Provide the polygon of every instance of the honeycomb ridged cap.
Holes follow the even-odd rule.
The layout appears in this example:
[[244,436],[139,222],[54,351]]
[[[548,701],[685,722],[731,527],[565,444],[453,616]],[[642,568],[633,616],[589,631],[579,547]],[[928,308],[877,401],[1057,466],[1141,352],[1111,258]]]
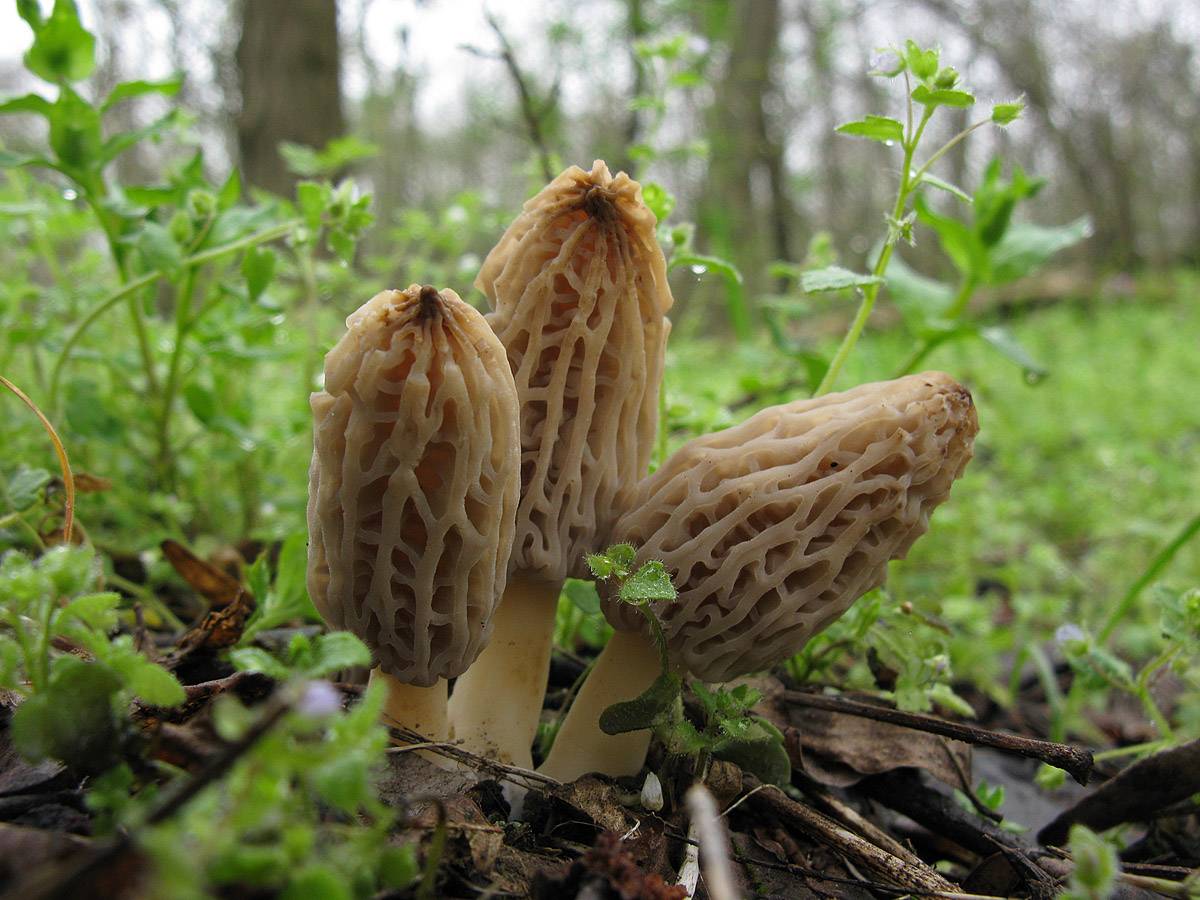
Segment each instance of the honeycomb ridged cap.
[[665,315],[672,304],[665,261],[655,233],[655,217],[643,201],[640,186],[623,172],[615,176],[598,160],[590,171],[571,166],[529,201],[485,260],[476,283],[493,304],[488,320],[506,349],[521,405],[521,488],[513,566],[552,581],[582,572],[585,553],[594,551],[630,499],[635,483],[646,473],[657,429],[658,402],[669,323]]
[[[762,410],[740,425],[690,441],[640,484],[631,508],[616,524],[613,539],[634,544],[641,560],[663,560],[679,592],[678,602],[655,607],[667,633],[671,654],[698,678],[716,683],[770,667],[793,655],[863,594],[883,583],[888,562],[905,555],[970,459],[979,421],[969,392],[943,372],[928,372]],[[613,626],[633,631],[644,623],[637,611],[610,600],[604,610]]]
[[513,537],[519,479],[516,389],[501,346],[480,313],[449,291],[414,285],[404,291],[382,291],[347,318],[347,332],[325,359],[325,388],[309,398],[314,420],[314,451],[310,468],[308,589],[316,607],[330,627],[352,631],[368,644],[383,671],[407,683],[427,686],[462,673],[486,646],[493,612],[503,592]]

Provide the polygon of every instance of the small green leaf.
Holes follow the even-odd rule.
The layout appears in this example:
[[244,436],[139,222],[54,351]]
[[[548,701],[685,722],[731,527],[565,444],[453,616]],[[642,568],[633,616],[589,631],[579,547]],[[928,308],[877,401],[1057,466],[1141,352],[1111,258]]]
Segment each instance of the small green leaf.
[[0,149],[0,168],[15,168],[29,166],[39,166],[47,168],[58,168],[52,160],[32,154],[26,154]]
[[255,647],[242,647],[231,650],[229,654],[230,661],[238,671],[245,671],[260,672],[278,680],[286,680],[291,674],[291,669],[266,650]]
[[914,201],[914,210],[918,219],[936,232],[943,250],[951,260],[960,273],[978,281],[983,280],[988,268],[987,252],[978,235],[964,222],[937,212],[926,201],[923,194],[918,194]]
[[867,115],[864,119],[845,123],[837,126],[835,130],[839,133],[861,137],[890,144],[903,144],[904,132],[902,123],[895,119],[874,115]]
[[251,301],[256,301],[261,295],[274,276],[276,261],[276,254],[268,247],[251,247],[246,252],[242,260],[241,271],[246,283],[249,296]]
[[52,478],[51,473],[43,469],[37,468],[31,468],[21,463],[10,477],[6,487],[6,498],[13,511],[21,511],[31,506],[40,499],[42,491]]
[[73,598],[60,612],[60,622],[75,619],[92,628],[107,632],[115,628],[117,621],[116,611],[120,604],[120,595],[110,592],[87,594]]
[[940,69],[936,74],[933,79],[934,86],[939,89],[948,89],[953,88],[959,83],[959,73],[953,67],[947,66]]
[[389,846],[384,848],[380,858],[379,873],[381,885],[387,888],[398,889],[406,887],[416,880],[420,873],[415,851],[412,845],[405,844],[401,846]]
[[974,718],[976,714],[972,706],[955,692],[951,686],[943,682],[937,682],[929,690],[929,696],[932,701],[964,718]]
[[39,95],[32,93],[12,98],[0,103],[0,114],[23,113],[34,113],[50,119],[53,113],[54,105],[47,99]]
[[352,814],[370,798],[370,783],[368,767],[359,754],[349,754],[333,760],[317,769],[313,774],[313,782],[321,798],[334,807],[347,814]]
[[126,100],[150,94],[158,94],[168,96],[175,96],[182,87],[182,75],[176,75],[170,78],[158,81],[138,80],[119,83],[109,94],[101,104],[100,108],[103,112]]
[[317,636],[313,643],[312,661],[306,669],[305,674],[314,677],[323,677],[342,669],[358,666],[370,666],[372,659],[371,652],[361,640],[349,632],[337,631]]
[[601,608],[601,601],[594,582],[588,580],[569,578],[564,582],[561,593],[578,609],[585,614],[590,615],[598,613]]
[[1057,253],[1091,236],[1092,232],[1090,220],[1085,216],[1067,225],[1055,227],[1046,227],[1029,224],[1017,224],[1009,227],[1004,237],[992,250],[991,282],[996,284],[1005,283],[1032,273]]
[[134,239],[134,244],[141,256],[147,270],[158,270],[166,272],[176,271],[182,264],[183,252],[167,227],[153,221],[146,221]]
[[233,884],[265,887],[278,883],[286,877],[291,867],[291,861],[282,845],[272,844],[266,846],[234,842],[232,845],[222,845],[225,849],[215,855],[207,867],[206,876],[215,884]]
[[153,706],[170,707],[178,705],[187,698],[183,688],[173,674],[148,659],[130,647],[128,653],[116,653],[108,661],[115,671],[120,675],[126,686],[136,697]]
[[47,81],[57,83],[80,81],[88,77],[93,71],[95,64],[95,37],[82,27],[73,1],[69,0],[56,0],[51,15],[35,28],[34,44],[24,57],[25,66],[34,74]]
[[118,132],[105,141],[98,154],[99,161],[106,164],[142,141],[156,139],[180,126],[188,120],[186,115],[179,109],[172,109],[161,117],[142,127],[128,131]]
[[43,26],[43,19],[40,0],[16,0],[17,11],[21,18],[27,22],[35,33]]
[[939,52],[935,49],[923,49],[912,40],[906,40],[904,58],[909,69],[913,75],[922,80],[933,78],[938,71],[939,61]]
[[607,550],[607,555],[614,564],[622,569],[628,570],[632,568],[636,560],[636,550],[631,544],[625,543],[620,543],[610,546]]
[[100,156],[103,143],[99,111],[68,86],[64,85],[50,117],[49,142],[62,166],[80,178],[84,178],[89,170],[95,167]]
[[741,285],[744,279],[737,267],[729,261],[716,256],[687,252],[678,252],[672,256],[668,268],[674,270],[683,267],[689,267],[697,276],[711,271],[736,284]]
[[88,663],[70,656],[57,659],[48,688],[27,699],[14,711],[10,725],[10,734],[17,751],[33,762],[52,757],[84,772],[101,772],[115,762],[118,748],[116,719],[113,710],[113,698],[121,686],[121,680],[113,670],[98,662]]
[[824,268],[804,272],[801,277],[801,288],[806,293],[815,293],[865,287],[870,285],[883,283],[884,279],[874,275],[857,273],[839,266],[829,266]]
[[320,229],[322,217],[330,199],[331,190],[328,186],[320,183],[309,181],[301,181],[296,185],[297,203],[308,227],[314,230]]
[[611,735],[652,728],[672,709],[682,687],[682,679],[677,674],[663,674],[642,694],[633,699],[613,704],[604,710],[599,720],[601,730]]
[[1020,118],[1024,110],[1025,105],[1023,101],[1004,103],[995,104],[992,109],[991,118],[994,123],[1001,126],[1007,125]]
[[280,900],[353,900],[354,895],[345,877],[330,866],[318,864],[310,864],[305,866],[291,876],[285,889],[279,894]]
[[959,187],[932,174],[927,171],[921,178],[920,184],[925,184],[948,193],[967,204],[973,203],[972,197]]
[[932,88],[922,84],[917,86],[912,92],[912,98],[915,102],[927,106],[946,106],[960,108],[968,108],[974,105],[975,97],[968,92],[956,89]]
[[676,202],[675,197],[660,184],[656,182],[647,182],[643,187],[643,200],[654,214],[658,223],[664,222],[674,209]]
[[1026,378],[1031,382],[1041,381],[1049,374],[1048,369],[1037,361],[1020,342],[1012,332],[1001,326],[989,326],[979,329],[979,336],[991,347],[1023,369]]
[[80,378],[71,380],[66,387],[65,412],[67,422],[72,431],[84,436],[100,438],[107,441],[117,441],[125,438],[125,423],[110,410],[107,400],[101,395],[97,384],[93,381]]
[[218,411],[217,399],[213,391],[209,388],[197,382],[190,382],[184,387],[183,394],[187,407],[201,424],[210,425],[215,421]]
[[744,739],[728,742],[713,754],[719,758],[732,762],[742,769],[755,775],[764,783],[785,786],[790,783],[792,770],[791,761],[785,745],[783,734],[771,723],[759,717],[754,717],[750,720],[752,727]]
[[234,206],[240,198],[242,189],[240,171],[237,167],[233,167],[230,171],[218,194],[218,210],[225,211]]
[[1074,898],[1106,898],[1112,896],[1120,867],[1115,849],[1101,837],[1082,824],[1071,825],[1068,840],[1068,848],[1075,867],[1070,876],[1070,896]]
[[321,150],[308,146],[287,141],[280,143],[279,152],[289,170],[294,174],[304,178],[311,178],[336,175],[352,163],[374,156],[379,152],[379,147],[352,135],[346,135],[332,140]]
[[667,601],[676,599],[677,595],[669,574],[660,561],[649,561],[621,585],[618,594],[621,601],[637,605],[643,605],[657,601]]

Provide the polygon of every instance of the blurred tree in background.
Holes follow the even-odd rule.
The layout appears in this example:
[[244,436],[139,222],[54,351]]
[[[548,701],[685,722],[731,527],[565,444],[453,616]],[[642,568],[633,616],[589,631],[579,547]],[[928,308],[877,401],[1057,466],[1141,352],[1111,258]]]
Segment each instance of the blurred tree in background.
[[247,0],[242,5],[241,33],[236,55],[241,91],[241,108],[236,123],[241,166],[244,177],[253,185],[284,195],[291,193],[295,178],[284,165],[277,148],[286,141],[320,148],[345,131],[340,84],[341,74],[336,0]]
[[[353,164],[355,177],[372,193],[380,223],[367,248],[378,255],[397,243],[387,226],[411,229],[413,215],[435,215],[465,190],[486,209],[508,215],[544,178],[544,169],[603,157],[669,189],[677,197],[676,218],[697,222],[696,249],[729,257],[740,267],[751,299],[774,289],[769,263],[802,260],[815,233],[826,232],[839,260],[860,267],[881,231],[877,211],[889,203],[879,167],[893,164],[880,148],[835,134],[833,127],[865,110],[895,114],[868,68],[879,48],[903,35],[942,41],[955,58],[969,61],[962,75],[985,101],[1024,97],[1031,113],[1025,128],[982,135],[948,156],[942,172],[955,183],[971,184],[998,151],[1049,180],[1029,212],[1042,221],[1063,221],[1088,213],[1096,234],[1073,257],[1087,276],[1196,261],[1200,249],[1200,20],[1188,0],[1113,0],[1099,17],[1091,0],[927,0],[880,5],[856,0],[597,0],[582,6],[561,0],[483,5],[445,0],[251,0],[235,5],[206,0],[89,0],[81,8],[112,52],[99,62],[107,80],[184,72],[183,102],[198,115],[194,129],[216,178],[237,160],[253,185],[286,194],[294,178],[275,150],[281,140],[317,146],[346,131],[376,147],[374,155]],[[716,291],[682,271],[675,274],[681,324],[716,304]],[[21,90],[18,42],[0,50],[0,88]],[[19,149],[30,124],[14,116],[0,122],[0,142]],[[467,227],[461,251],[478,256],[488,249],[488,237]],[[153,170],[152,147],[121,159],[121,167]],[[157,112],[150,103],[120,113],[148,119]],[[914,261],[935,265],[919,246]],[[946,129],[967,123],[948,114]]]

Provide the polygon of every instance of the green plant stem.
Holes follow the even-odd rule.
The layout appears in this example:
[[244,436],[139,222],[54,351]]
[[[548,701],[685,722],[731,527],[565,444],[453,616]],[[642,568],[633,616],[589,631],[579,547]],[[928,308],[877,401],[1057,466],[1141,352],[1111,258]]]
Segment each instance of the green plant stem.
[[1142,592],[1167,566],[1182,547],[1200,531],[1200,513],[1188,521],[1171,541],[1158,553],[1147,567],[1131,586],[1110,614],[1098,635],[1098,641],[1105,642],[1110,638],[1116,627],[1133,608]]
[[184,344],[189,328],[189,321],[195,284],[196,267],[188,267],[185,271],[177,294],[175,312],[175,339],[169,363],[167,380],[163,391],[158,426],[158,468],[165,485],[169,487],[173,486],[174,463],[172,456],[170,435],[173,407],[179,387]]
[[1126,756],[1155,752],[1168,746],[1171,742],[1164,739],[1142,743],[1102,751],[1093,754],[1093,760],[1097,763]]
[[145,586],[125,578],[113,572],[105,573],[105,583],[124,591],[149,607],[158,615],[173,629],[177,631],[184,631],[187,626],[167,606],[164,601]]
[[[951,338],[952,334],[948,332],[928,337],[919,345],[897,371],[895,377],[900,377],[913,371],[937,348]],[[950,306],[946,309],[945,318],[951,321],[958,321],[964,313],[978,282],[972,277],[968,276],[963,279]]]
[[[120,280],[124,284],[128,284],[130,280],[126,253],[120,243],[117,224],[112,216],[103,206],[102,202],[108,194],[108,190],[101,177],[97,177],[95,184],[78,183],[85,201],[92,210],[104,232],[109,249]],[[134,292],[127,295],[126,299],[145,374],[148,393],[153,397],[159,394],[159,386],[152,349],[138,297]]]
[[[67,339],[55,363],[50,382],[50,408],[57,404],[63,370],[75,346],[87,331],[103,314],[133,293],[170,274],[161,270],[153,270],[123,285],[108,295],[88,313]],[[196,267],[226,255],[283,237],[303,222],[298,217],[237,240],[188,257],[181,263],[185,267]]]
[[[844,337],[814,394],[819,397],[831,389],[846,361],[861,335],[874,307],[882,282],[876,282],[865,287],[862,292],[862,299],[852,324]],[[913,155],[933,110],[927,106],[915,131],[904,144],[904,156],[900,182],[891,216],[891,222],[899,222],[903,217],[912,188],[915,183],[911,170]],[[871,274],[881,279],[886,271],[897,239],[895,235],[890,235],[879,254]]]
[[927,173],[931,166],[972,133],[990,123],[992,119],[984,119],[972,124],[957,134],[928,158],[913,175],[911,181],[914,186],[920,183],[921,178]]
[[309,337],[305,365],[303,388],[305,396],[314,388],[316,374],[320,370],[322,358],[319,329],[317,323],[319,304],[319,290],[313,257],[313,248],[311,244],[302,248],[297,255],[304,288],[304,306],[306,323]]
[[1174,732],[1169,722],[1150,693],[1150,682],[1156,672],[1170,663],[1182,648],[1177,645],[1165,648],[1162,652],[1143,667],[1136,680],[1135,691],[1147,714],[1155,725],[1161,737],[1169,741],[1174,740]]

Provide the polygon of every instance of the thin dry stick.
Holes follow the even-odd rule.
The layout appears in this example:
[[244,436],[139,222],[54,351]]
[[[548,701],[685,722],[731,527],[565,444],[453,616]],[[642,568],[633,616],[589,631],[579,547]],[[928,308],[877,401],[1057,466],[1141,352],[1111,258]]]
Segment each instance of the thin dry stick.
[[524,73],[518,63],[512,46],[497,19],[490,12],[486,14],[486,21],[495,34],[500,46],[500,58],[506,66],[518,92],[521,110],[531,140],[537,150],[543,175],[546,181],[552,181],[554,174],[551,158],[542,130],[541,118],[535,107],[533,96]]
[[1094,765],[1092,753],[1085,749],[1048,741],[1034,739],[945,720],[932,716],[907,712],[841,698],[796,691],[784,691],[782,697],[786,702],[875,720],[902,727],[940,735],[973,744],[991,747],[1042,761],[1066,771],[1080,784],[1086,784]]
[[420,744],[423,749],[456,761],[475,769],[529,788],[534,787],[543,789],[562,786],[558,780],[525,768],[505,764],[477,755],[459,747],[457,743],[433,741],[412,729],[389,727],[391,736],[407,744]]
[[37,405],[19,388],[5,377],[0,375],[0,383],[18,397],[37,417],[48,434],[54,447],[61,468],[66,497],[65,502],[63,532],[63,544],[70,544],[74,521],[75,495],[75,481],[65,448],[55,428]]
[[939,900],[1006,900],[994,895],[975,894],[953,891],[925,891],[888,885],[876,882],[833,875],[805,866],[794,863],[782,863],[759,859],[751,859],[739,853],[738,861],[747,868],[757,867],[774,870],[801,874],[806,877],[841,885],[863,888],[876,893],[891,894],[901,896],[909,894],[924,897],[939,898]]
[[817,782],[798,771],[792,776],[799,779],[804,793],[818,801],[836,819],[848,827],[853,829],[873,844],[912,865],[924,865],[923,861],[911,850],[886,832],[835,797]]
[[[897,886],[926,893],[956,893],[956,887],[925,863],[915,864],[898,857],[846,829],[834,820],[789,798],[779,788],[769,787],[750,797],[749,804],[769,814],[862,865]],[[744,781],[747,787],[757,786],[755,780],[748,778]]]
[[698,839],[703,872],[709,897],[713,900],[736,900],[738,893],[730,859],[728,842],[716,802],[711,793],[700,783],[696,783],[687,791],[686,802]]

